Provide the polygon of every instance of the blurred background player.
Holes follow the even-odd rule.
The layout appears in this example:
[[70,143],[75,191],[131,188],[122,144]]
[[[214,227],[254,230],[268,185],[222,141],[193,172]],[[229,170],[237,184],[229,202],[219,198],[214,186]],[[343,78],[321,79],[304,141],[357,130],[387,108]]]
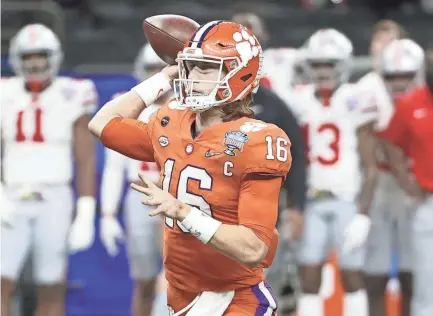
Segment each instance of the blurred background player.
[[[127,242],[127,247],[131,277],[135,282],[134,292],[132,302],[133,316],[140,316],[150,315],[155,292],[155,282],[161,266],[162,246],[162,228],[163,223],[159,217],[151,217],[147,214],[154,208],[141,205],[141,194],[132,189],[128,188],[124,206]],[[112,256],[117,255],[118,251],[117,241],[123,237],[122,229],[116,217],[124,185],[124,173],[126,169],[128,182],[140,182],[138,172],[157,183],[159,177],[159,172],[156,163],[142,162],[128,158],[106,147],[105,152],[106,157],[101,186],[101,208],[102,212],[101,225],[101,239],[108,253]],[[166,65],[156,54],[150,45],[146,44],[141,49],[134,65],[134,75],[140,82],[161,71]],[[147,123],[151,114],[163,104],[155,103],[144,110],[138,119]]]
[[353,113],[356,106],[353,99],[353,86],[347,83],[349,76],[353,49],[350,40],[344,35],[334,29],[321,29],[312,35],[303,47],[302,68],[313,84],[300,87],[295,90],[292,104],[300,122],[304,127],[307,156],[309,161],[308,178],[309,200],[306,207],[304,229],[300,247],[301,281],[302,293],[299,300],[298,311],[300,316],[323,315],[324,311],[322,299],[318,294],[321,283],[322,266],[328,258],[332,245],[336,248],[339,264],[342,270],[343,283],[345,291],[344,304],[344,316],[367,316],[367,298],[363,286],[361,271],[363,263],[363,251],[361,243],[353,238],[359,229],[368,230],[369,219],[357,213],[356,200],[361,180],[355,128],[353,122]]
[[[95,212],[95,158],[94,154],[95,144],[87,129],[88,122],[97,102],[94,86],[90,80],[77,80],[57,75],[63,56],[60,43],[56,35],[48,28],[40,24],[30,24],[21,29],[11,42],[9,58],[16,76],[2,81],[2,110],[2,140],[4,144],[3,158],[3,180],[6,193],[16,206],[16,215],[11,227],[1,227],[1,306],[3,315],[10,315],[10,299],[17,279],[28,254],[32,250],[34,266],[33,274],[38,287],[38,303],[36,316],[56,316],[64,314],[64,288],[67,260],[67,238],[71,223],[74,207],[76,207],[77,215],[71,230],[69,239],[72,250],[83,249],[91,246],[93,235],[81,236],[76,227],[92,226]],[[75,206],[71,184],[74,164],[73,158],[76,164],[78,201]]]
[[[433,166],[431,158],[433,154],[433,142],[431,138],[433,134],[433,95],[426,84],[425,63],[425,54],[422,48],[411,40],[401,40],[391,43],[385,50],[383,56],[383,72],[388,72],[392,69],[395,73],[398,69],[399,74],[390,80],[389,88],[404,94],[397,100],[393,115],[387,127],[380,135],[385,141],[385,151],[394,174],[400,185],[411,199],[407,203],[413,210],[412,240],[413,248],[413,286],[412,315],[417,316],[425,316],[433,314],[433,293],[431,286],[433,279],[433,260],[430,251],[426,251],[433,243]],[[412,165],[412,172],[408,169],[408,157]],[[400,63],[389,63],[398,59]]]
[[[359,121],[358,136],[359,150],[364,177],[361,190],[359,207],[362,214],[370,214],[372,225],[366,245],[366,259],[364,268],[366,285],[369,300],[370,316],[378,316],[385,315],[385,295],[389,277],[389,272],[394,251],[398,251],[398,264],[400,288],[402,297],[401,311],[403,315],[409,315],[412,289],[411,266],[411,215],[406,204],[408,198],[392,174],[388,163],[385,159],[382,147],[377,135],[386,128],[393,114],[395,99],[409,87],[408,82],[421,72],[420,65],[404,59],[405,55],[399,53],[405,50],[413,51],[414,45],[409,41],[401,41],[400,50],[395,50],[396,55],[383,55],[383,50],[392,42],[404,36],[404,31],[401,26],[392,21],[384,20],[376,25],[372,38],[370,50],[374,69],[359,80]],[[412,68],[407,68],[407,62],[411,63]],[[394,84],[401,85],[403,82],[403,90]]]

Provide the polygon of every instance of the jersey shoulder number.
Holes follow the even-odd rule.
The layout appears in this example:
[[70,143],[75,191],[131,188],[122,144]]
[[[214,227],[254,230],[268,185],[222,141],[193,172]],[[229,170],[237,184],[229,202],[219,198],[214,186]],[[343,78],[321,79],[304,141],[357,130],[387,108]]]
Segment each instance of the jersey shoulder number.
[[240,130],[248,138],[243,147],[243,155],[245,162],[244,173],[260,173],[285,177],[290,168],[292,160],[290,150],[291,143],[287,135],[281,129],[274,125],[255,120],[247,121],[240,126]]

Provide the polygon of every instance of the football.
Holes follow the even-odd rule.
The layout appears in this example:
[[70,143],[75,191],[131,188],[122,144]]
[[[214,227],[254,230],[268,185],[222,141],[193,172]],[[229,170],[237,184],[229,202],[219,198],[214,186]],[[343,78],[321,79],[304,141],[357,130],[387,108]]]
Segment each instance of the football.
[[158,15],[146,18],[143,22],[143,31],[148,41],[158,56],[168,64],[172,65],[176,64],[175,60],[179,51],[183,51],[184,44],[193,34],[199,27],[199,24],[195,21],[189,18],[179,15],[174,15],[168,14],[166,15]]

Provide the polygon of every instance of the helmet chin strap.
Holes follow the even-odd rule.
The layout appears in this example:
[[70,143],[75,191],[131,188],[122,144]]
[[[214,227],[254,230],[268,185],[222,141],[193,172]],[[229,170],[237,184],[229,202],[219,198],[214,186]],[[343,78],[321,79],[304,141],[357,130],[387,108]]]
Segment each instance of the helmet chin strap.
[[225,87],[221,87],[221,85],[217,85],[214,90],[207,95],[189,96],[185,97],[185,102],[186,106],[192,110],[194,112],[199,113],[207,110],[214,107],[218,106],[222,106],[227,103],[217,99],[218,91],[221,89],[228,89]]

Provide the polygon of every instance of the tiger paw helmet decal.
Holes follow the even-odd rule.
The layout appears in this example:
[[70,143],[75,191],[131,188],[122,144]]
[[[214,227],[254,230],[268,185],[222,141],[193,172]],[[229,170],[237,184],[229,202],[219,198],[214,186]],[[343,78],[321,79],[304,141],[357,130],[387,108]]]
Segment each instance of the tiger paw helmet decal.
[[233,34],[233,38],[236,43],[237,41],[236,48],[236,49],[240,55],[240,57],[242,64],[245,64],[254,57],[255,57],[259,54],[259,50],[258,43],[254,36],[249,35],[245,30],[240,31],[242,32],[236,32]]

